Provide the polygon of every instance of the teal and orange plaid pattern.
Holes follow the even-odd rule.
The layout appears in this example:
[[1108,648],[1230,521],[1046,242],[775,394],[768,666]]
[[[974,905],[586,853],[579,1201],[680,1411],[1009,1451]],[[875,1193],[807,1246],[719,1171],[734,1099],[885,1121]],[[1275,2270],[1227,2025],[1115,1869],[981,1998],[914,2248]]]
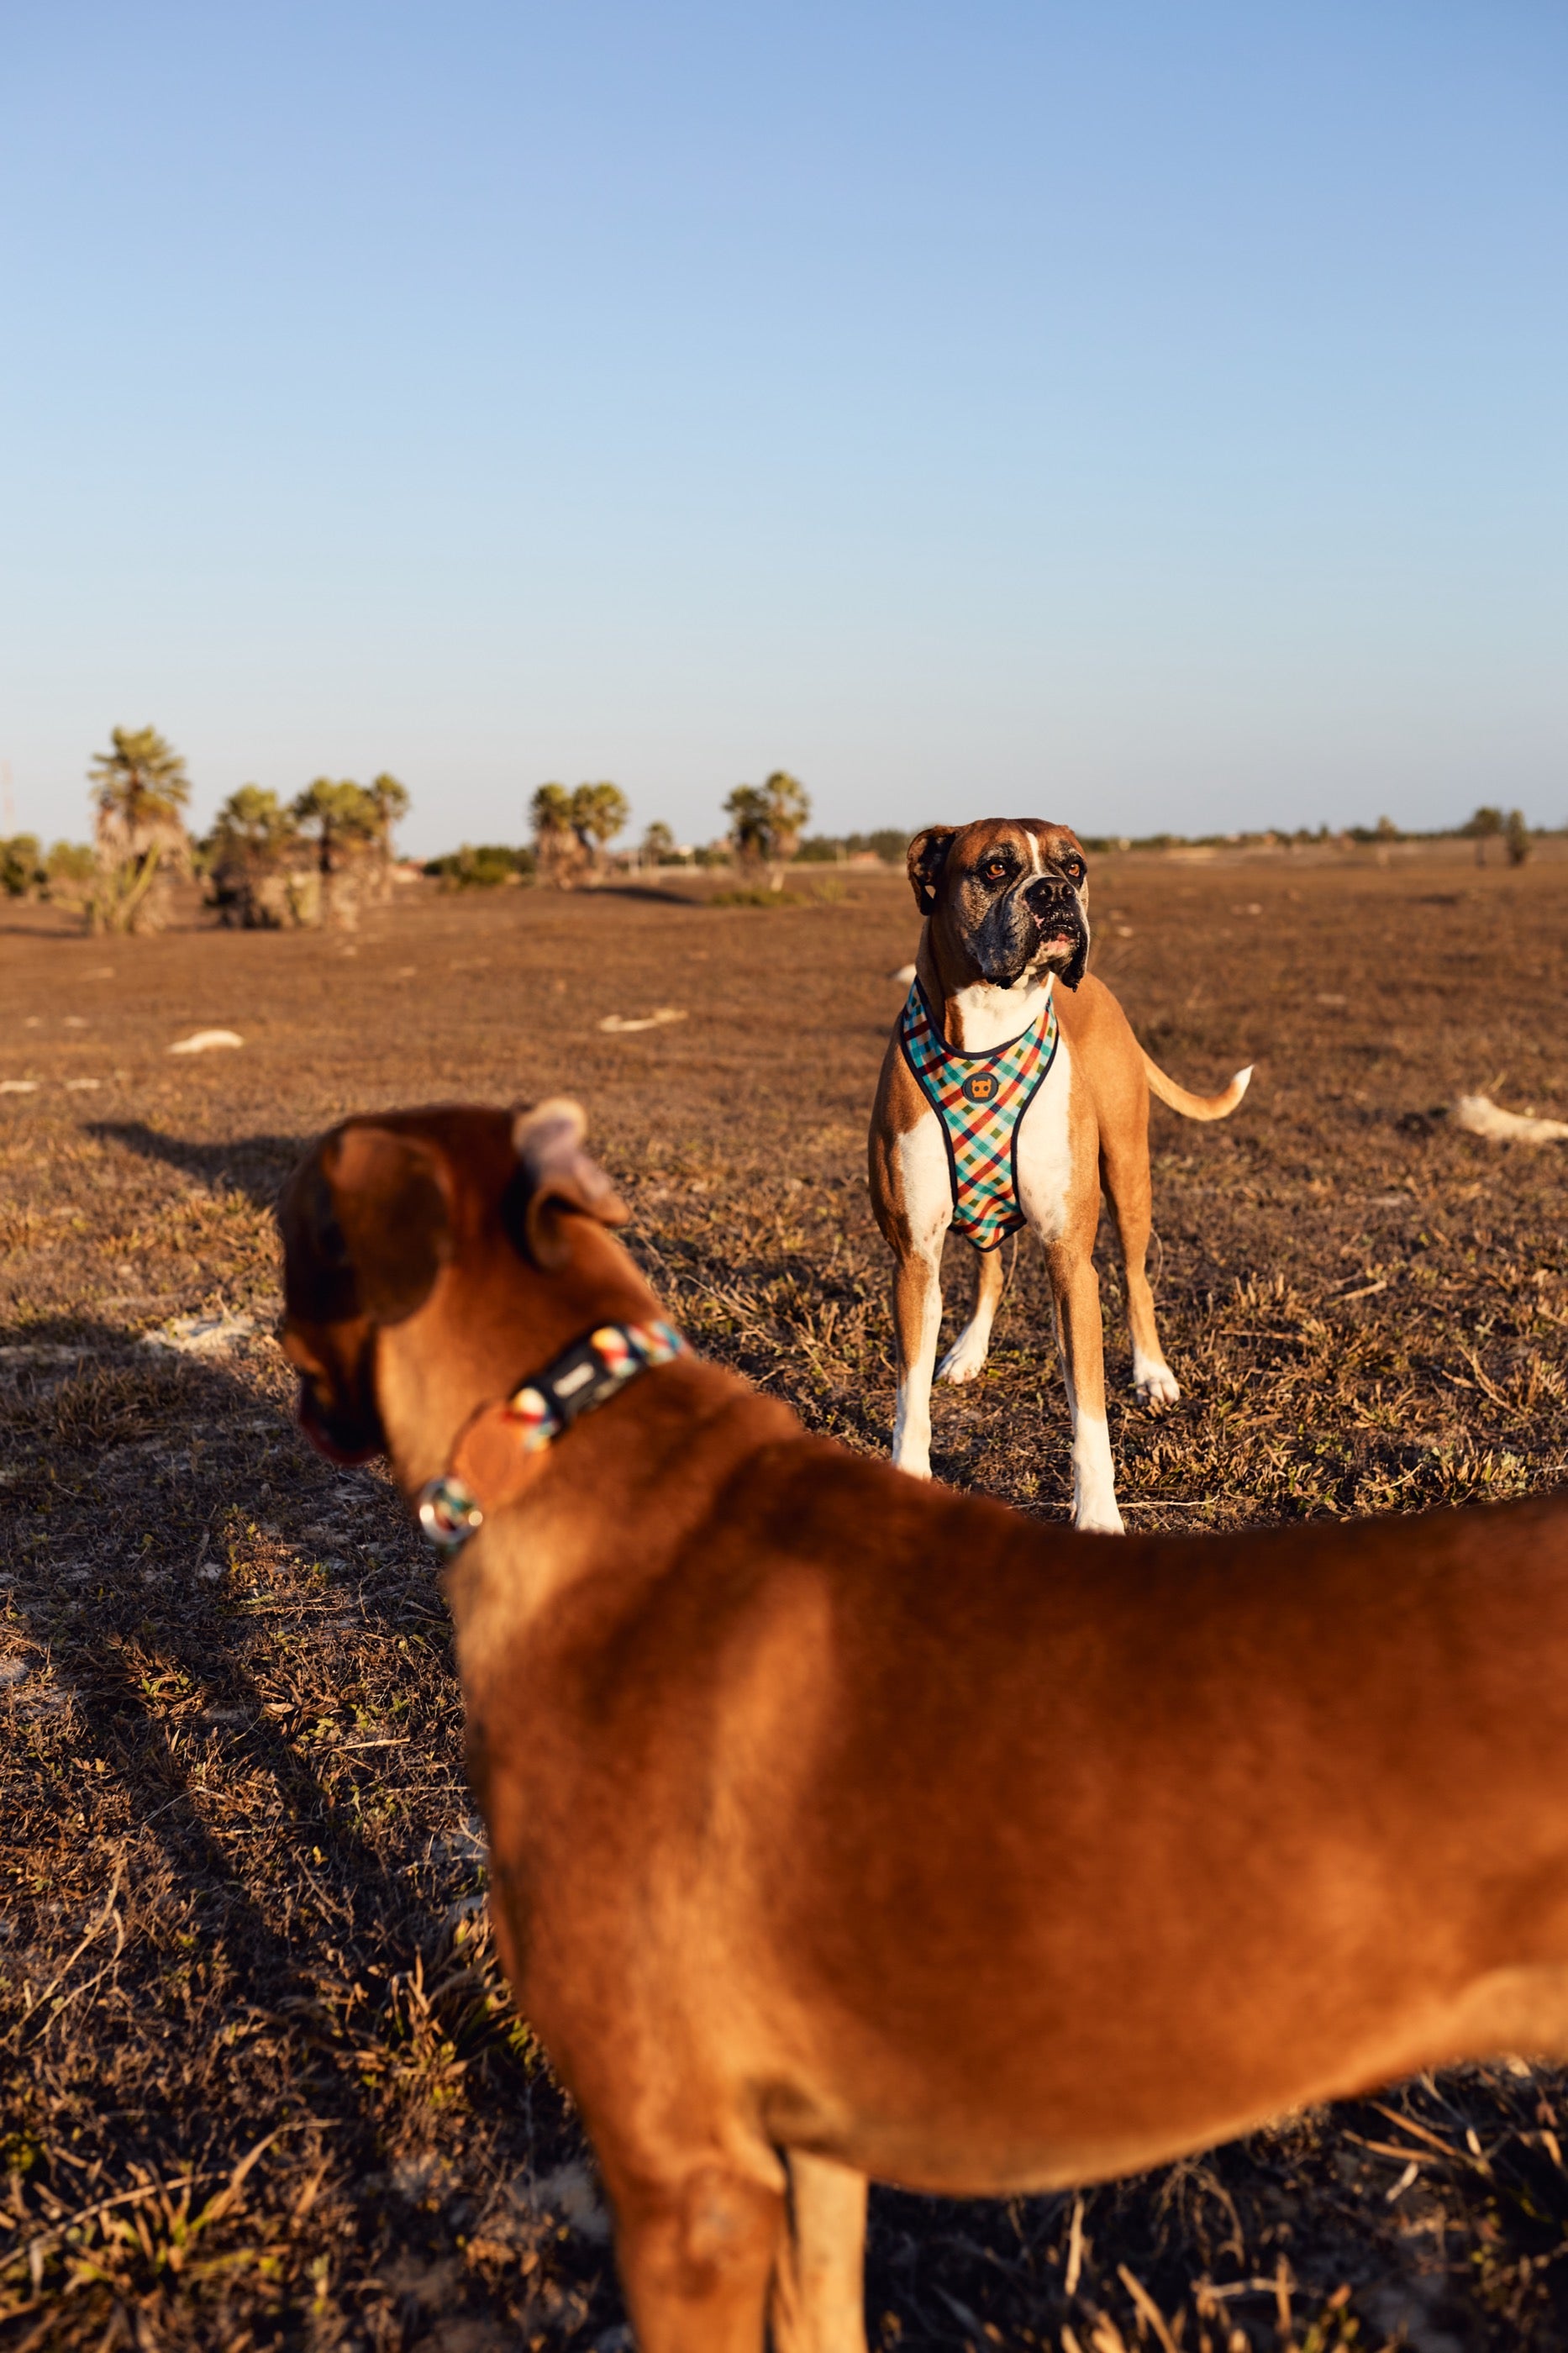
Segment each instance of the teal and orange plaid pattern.
[[955,1228],[980,1250],[988,1251],[1026,1223],[1017,1191],[1016,1139],[1021,1116],[1054,1060],[1059,1035],[1052,989],[1037,1021],[1017,1038],[991,1052],[971,1055],[948,1050],[918,979],[911,986],[900,1024],[903,1056],[942,1124],[952,1187]]

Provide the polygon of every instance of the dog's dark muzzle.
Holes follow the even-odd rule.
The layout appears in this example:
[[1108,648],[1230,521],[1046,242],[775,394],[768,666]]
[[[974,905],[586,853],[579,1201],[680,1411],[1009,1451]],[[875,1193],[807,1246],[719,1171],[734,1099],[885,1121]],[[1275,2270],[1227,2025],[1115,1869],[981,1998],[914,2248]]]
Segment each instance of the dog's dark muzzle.
[[1069,884],[1045,876],[1029,884],[1023,894],[1026,906],[1043,933],[1047,934],[1058,927],[1066,936],[1076,937],[1083,931],[1083,921],[1077,895]]
[[994,986],[1014,987],[1030,971],[1039,973],[1044,965],[1056,969],[1067,987],[1075,987],[1082,976],[1089,945],[1088,927],[1072,886],[1052,877],[1043,877],[1008,891],[991,905],[971,942],[972,954],[984,977]]
[[1068,988],[1075,988],[1083,976],[1089,946],[1089,930],[1078,893],[1067,881],[1047,876],[1040,878],[1027,885],[1022,895],[1048,961],[1059,964],[1058,976]]
[[344,1467],[362,1464],[385,1451],[378,1419],[371,1421],[362,1413],[324,1409],[308,1379],[301,1379],[297,1415],[299,1428],[315,1451],[331,1462]]

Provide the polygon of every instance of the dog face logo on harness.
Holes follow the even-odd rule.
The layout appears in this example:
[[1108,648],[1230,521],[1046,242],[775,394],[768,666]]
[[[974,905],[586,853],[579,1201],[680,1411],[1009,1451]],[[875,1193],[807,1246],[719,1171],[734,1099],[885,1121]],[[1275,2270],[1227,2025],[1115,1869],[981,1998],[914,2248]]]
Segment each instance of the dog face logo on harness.
[[973,1074],[963,1082],[959,1092],[969,1103],[979,1106],[992,1103],[998,1093],[999,1082],[994,1073],[987,1071]]

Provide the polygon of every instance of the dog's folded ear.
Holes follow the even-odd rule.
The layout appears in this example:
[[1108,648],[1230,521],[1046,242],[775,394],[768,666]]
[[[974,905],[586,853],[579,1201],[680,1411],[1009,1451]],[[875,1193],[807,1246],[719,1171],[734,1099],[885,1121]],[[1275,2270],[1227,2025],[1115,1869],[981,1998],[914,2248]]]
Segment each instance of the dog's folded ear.
[[922,914],[929,914],[932,910],[937,884],[956,831],[955,828],[949,826],[933,826],[923,829],[910,842],[907,852],[907,870],[918,905]]
[[625,1224],[630,1214],[610,1180],[582,1146],[587,1121],[580,1105],[568,1098],[552,1098],[518,1114],[513,1124],[513,1142],[519,1163],[519,1218],[509,1218],[509,1225],[533,1263],[553,1272],[566,1261],[568,1244],[562,1226],[564,1215],[586,1215],[607,1226]]
[[413,1314],[423,1303],[453,1250],[448,1171],[438,1148],[425,1140],[367,1123],[353,1123],[334,1132],[322,1147],[319,1166],[331,1208],[321,1235],[329,1264],[336,1257],[339,1282],[351,1281],[359,1312],[379,1324],[395,1324]]

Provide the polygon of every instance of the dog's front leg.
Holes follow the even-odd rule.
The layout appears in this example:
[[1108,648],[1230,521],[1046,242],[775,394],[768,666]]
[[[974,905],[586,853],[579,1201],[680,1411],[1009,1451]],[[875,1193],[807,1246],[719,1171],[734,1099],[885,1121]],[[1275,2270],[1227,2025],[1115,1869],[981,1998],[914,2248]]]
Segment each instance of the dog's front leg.
[[930,1478],[931,1394],[942,1313],[940,1266],[942,1233],[933,1241],[911,1239],[899,1252],[894,1273],[892,1303],[898,1372],[892,1454],[895,1465],[917,1477]]
[[770,2314],[773,2353],[866,2353],[864,2314],[864,2250],[867,2207],[866,2178],[834,2161],[796,2151],[789,2151],[789,2232],[774,2278]]
[[[930,1478],[931,1390],[942,1314],[941,1261],[944,1239],[952,1216],[952,1199],[946,1151],[939,1121],[921,1102],[916,1108],[895,1099],[898,1087],[914,1088],[915,1083],[891,1057],[872,1122],[868,1172],[873,1209],[895,1259],[892,1298],[898,1381],[892,1451],[894,1464],[918,1477]],[[896,1115],[910,1116],[912,1108],[912,1124],[900,1126]],[[884,1102],[891,1088],[895,1100]]]
[[612,2162],[603,2168],[616,2211],[617,2259],[639,2353],[763,2353],[770,2288],[787,2226],[783,2196],[716,2159],[663,2184],[618,2179]]
[[1117,1502],[1106,1409],[1102,1329],[1098,1277],[1090,1257],[1065,1244],[1047,1248],[1057,1331],[1072,1425],[1073,1516],[1075,1528],[1089,1532],[1122,1534],[1125,1528]]

